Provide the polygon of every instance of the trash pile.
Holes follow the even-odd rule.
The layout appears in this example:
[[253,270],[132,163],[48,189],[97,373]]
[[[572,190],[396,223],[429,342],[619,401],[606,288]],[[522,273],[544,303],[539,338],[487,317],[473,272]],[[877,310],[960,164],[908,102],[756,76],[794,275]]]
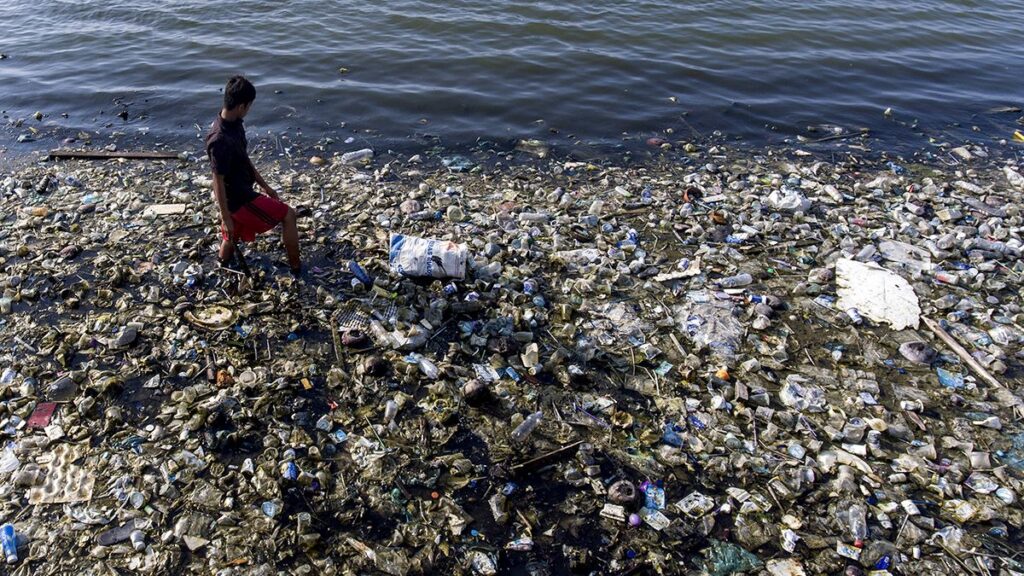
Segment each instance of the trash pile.
[[393,574],[908,574],[1024,574],[1022,338],[1020,295],[1024,166],[976,146],[954,166],[869,161],[851,154],[830,162],[796,151],[690,147],[677,162],[626,166],[555,159],[492,166],[467,156],[445,157],[433,168],[420,158],[385,160],[363,150],[262,170],[299,212],[306,277],[293,281],[273,233],[243,247],[250,273],[216,266],[217,224],[204,160],[41,164],[0,176],[0,435],[0,544],[14,573]]

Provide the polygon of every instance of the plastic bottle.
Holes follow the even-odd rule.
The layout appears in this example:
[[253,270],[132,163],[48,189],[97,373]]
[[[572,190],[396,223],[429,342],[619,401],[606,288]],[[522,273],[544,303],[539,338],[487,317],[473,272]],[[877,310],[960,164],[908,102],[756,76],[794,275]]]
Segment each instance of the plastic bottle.
[[1005,346],[1018,341],[1019,337],[1014,329],[1005,325],[997,325],[988,330],[988,334],[992,341],[1002,346]]
[[390,423],[396,418],[398,410],[398,404],[393,400],[388,400],[385,406],[384,419],[385,423]]
[[545,222],[549,221],[551,217],[548,213],[542,212],[523,212],[519,214],[519,222]]
[[430,379],[437,379],[439,375],[439,369],[431,360],[419,354],[416,354],[416,363],[422,373]]
[[14,526],[9,523],[5,523],[0,529],[0,546],[8,564],[13,564],[18,562],[16,532]]
[[722,288],[732,288],[745,286],[751,284],[753,280],[752,276],[747,273],[742,273],[737,275],[720,279],[717,284]]
[[849,532],[854,541],[854,545],[858,547],[863,547],[863,542],[867,535],[867,529],[866,508],[863,503],[857,502],[851,505],[848,510],[847,521]]
[[373,158],[374,153],[372,149],[365,148],[356,151],[348,152],[342,155],[341,158],[342,163],[347,164],[351,164],[368,161]]
[[528,416],[520,425],[515,428],[511,434],[512,441],[521,442],[527,438],[539,424],[543,417],[543,411],[538,411]]
[[364,284],[369,285],[373,285],[373,280],[365,270],[355,261],[350,261],[348,265],[349,270],[358,280]]
[[381,323],[377,319],[372,319],[370,323],[370,331],[374,340],[380,345],[392,348],[396,346],[395,340],[389,331],[387,331]]

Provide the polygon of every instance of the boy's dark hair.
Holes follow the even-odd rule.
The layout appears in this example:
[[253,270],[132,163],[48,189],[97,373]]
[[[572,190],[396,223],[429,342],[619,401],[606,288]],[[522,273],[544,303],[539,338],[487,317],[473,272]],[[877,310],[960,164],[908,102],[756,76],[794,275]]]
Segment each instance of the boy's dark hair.
[[238,106],[247,104],[255,100],[256,93],[255,88],[251,82],[247,80],[244,76],[236,75],[229,79],[224,90],[224,109],[231,110]]

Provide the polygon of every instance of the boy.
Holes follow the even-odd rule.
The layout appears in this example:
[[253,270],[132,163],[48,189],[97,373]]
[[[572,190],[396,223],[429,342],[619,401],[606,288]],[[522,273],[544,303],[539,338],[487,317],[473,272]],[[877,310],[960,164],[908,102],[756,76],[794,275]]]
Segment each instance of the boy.
[[[212,167],[214,196],[220,213],[222,238],[219,254],[221,266],[227,265],[232,259],[236,240],[253,241],[256,235],[270,230],[279,224],[283,224],[282,238],[292,275],[301,275],[301,267],[295,211],[280,200],[276,191],[268,185],[253,165],[247,153],[247,143],[243,122],[255,99],[255,88],[244,76],[235,76],[229,79],[224,90],[223,107],[206,137],[206,150]],[[254,191],[254,183],[259,184],[265,196]]]

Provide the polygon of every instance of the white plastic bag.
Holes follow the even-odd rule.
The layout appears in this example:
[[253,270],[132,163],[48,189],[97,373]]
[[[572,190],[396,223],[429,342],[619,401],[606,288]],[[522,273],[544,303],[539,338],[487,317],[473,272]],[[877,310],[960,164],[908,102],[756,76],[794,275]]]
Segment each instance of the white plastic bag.
[[399,234],[390,235],[389,264],[392,271],[403,276],[464,279],[467,259],[467,246],[453,242],[427,239]]
[[767,203],[772,207],[777,210],[793,212],[807,212],[811,207],[811,201],[798,191],[783,186],[781,190],[772,190],[767,199]]

